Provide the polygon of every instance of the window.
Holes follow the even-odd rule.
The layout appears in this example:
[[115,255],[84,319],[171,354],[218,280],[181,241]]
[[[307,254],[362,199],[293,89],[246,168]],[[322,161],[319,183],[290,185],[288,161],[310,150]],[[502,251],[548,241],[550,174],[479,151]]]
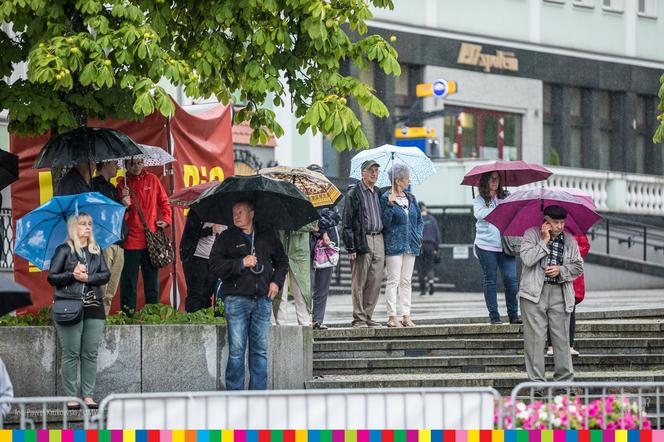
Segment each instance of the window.
[[645,16],[647,17],[656,18],[656,0],[638,0],[638,7],[637,11],[639,15]]
[[409,86],[409,66],[405,65],[401,65],[401,75],[395,79],[395,94],[399,95],[403,95],[407,96],[410,95]]
[[573,2],[574,6],[584,7],[589,8],[594,8],[594,6],[595,0],[574,0]]
[[602,0],[602,5],[604,10],[614,12],[623,12],[623,0]]
[[563,157],[563,165],[570,167],[576,167],[574,168],[582,167],[582,157],[583,147],[582,143],[583,139],[583,132],[581,128],[571,127],[570,146],[570,157],[566,159]]
[[599,111],[600,119],[605,120],[609,120],[611,116],[610,113],[610,96],[608,91],[599,91]]
[[578,117],[582,116],[582,94],[580,89],[576,88],[569,88],[569,109],[570,115]]
[[544,114],[551,114],[552,110],[552,88],[550,84],[546,83],[543,86],[543,110]]
[[521,151],[521,115],[495,111],[448,106],[446,109],[455,113],[444,117],[444,136],[442,154],[444,158],[470,158],[514,160],[520,159]]

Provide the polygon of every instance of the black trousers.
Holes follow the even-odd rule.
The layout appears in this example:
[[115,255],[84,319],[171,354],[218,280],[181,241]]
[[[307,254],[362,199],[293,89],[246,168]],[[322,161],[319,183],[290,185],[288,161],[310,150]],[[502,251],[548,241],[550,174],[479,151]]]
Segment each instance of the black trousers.
[[435,279],[434,264],[434,259],[437,246],[430,242],[423,242],[420,254],[416,259],[416,265],[418,272],[418,276],[421,292],[425,292],[427,282]]
[[213,293],[215,280],[209,276],[209,260],[201,257],[193,256],[183,263],[183,267],[187,289],[187,296],[185,302],[185,310],[190,313],[206,308],[210,308],[212,304],[211,298]]

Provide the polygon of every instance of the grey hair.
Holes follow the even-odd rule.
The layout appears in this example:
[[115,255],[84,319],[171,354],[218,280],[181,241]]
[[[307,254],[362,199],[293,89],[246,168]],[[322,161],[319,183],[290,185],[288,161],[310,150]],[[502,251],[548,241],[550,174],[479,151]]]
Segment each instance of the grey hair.
[[392,167],[388,172],[388,177],[391,182],[405,178],[410,176],[410,171],[408,166],[402,163],[394,163]]

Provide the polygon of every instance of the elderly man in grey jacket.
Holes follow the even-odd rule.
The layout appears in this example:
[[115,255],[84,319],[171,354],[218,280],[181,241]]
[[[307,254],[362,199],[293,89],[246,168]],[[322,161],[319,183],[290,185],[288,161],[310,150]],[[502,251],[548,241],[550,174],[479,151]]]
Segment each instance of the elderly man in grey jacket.
[[519,293],[523,323],[525,362],[528,376],[531,381],[546,381],[544,357],[547,329],[550,330],[554,354],[554,381],[573,381],[572,361],[568,343],[568,337],[570,316],[575,304],[574,291],[572,281],[583,273],[583,261],[576,241],[570,233],[564,233],[565,221],[568,213],[563,207],[554,205],[544,209],[544,223],[539,227],[533,227],[525,232],[521,244],[520,255],[523,265]]

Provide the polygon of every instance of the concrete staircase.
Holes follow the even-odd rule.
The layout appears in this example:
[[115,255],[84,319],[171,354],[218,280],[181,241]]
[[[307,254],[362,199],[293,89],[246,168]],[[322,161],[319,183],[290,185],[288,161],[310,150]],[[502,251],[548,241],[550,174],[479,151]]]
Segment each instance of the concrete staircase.
[[[314,332],[314,378],[307,383],[307,388],[369,388],[378,387],[491,386],[506,395],[519,383],[527,380],[524,365],[521,326],[505,324],[496,326],[479,324],[449,324],[390,329],[386,328],[364,329],[340,328]],[[664,381],[664,319],[638,318],[626,319],[581,320],[577,324],[576,347],[582,355],[573,357],[576,381]],[[547,371],[553,371],[553,357],[546,357]]]

